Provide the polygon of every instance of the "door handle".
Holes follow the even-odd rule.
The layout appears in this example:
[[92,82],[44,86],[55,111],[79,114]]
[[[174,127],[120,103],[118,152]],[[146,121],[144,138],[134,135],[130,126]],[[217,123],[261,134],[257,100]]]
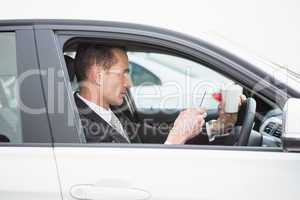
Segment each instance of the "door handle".
[[107,186],[85,185],[76,185],[71,188],[70,193],[73,198],[80,200],[111,200],[147,200],[151,198],[151,196],[149,192],[136,188],[111,187]]

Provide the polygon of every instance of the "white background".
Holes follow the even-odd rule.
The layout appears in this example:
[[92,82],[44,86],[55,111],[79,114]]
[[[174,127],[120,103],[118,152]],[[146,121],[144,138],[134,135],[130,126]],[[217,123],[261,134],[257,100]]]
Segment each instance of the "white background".
[[179,1],[157,0],[100,0],[68,1],[50,0],[46,1],[30,0],[21,1],[13,0],[1,1],[0,19],[49,18],[107,20],[113,21],[130,22],[157,26],[166,28],[196,36],[203,32],[213,32],[226,38],[242,47],[281,65],[289,66],[292,69],[300,72],[300,61],[299,57],[300,47],[300,20],[299,16],[300,0],[294,0],[198,0],[194,1],[190,0]]

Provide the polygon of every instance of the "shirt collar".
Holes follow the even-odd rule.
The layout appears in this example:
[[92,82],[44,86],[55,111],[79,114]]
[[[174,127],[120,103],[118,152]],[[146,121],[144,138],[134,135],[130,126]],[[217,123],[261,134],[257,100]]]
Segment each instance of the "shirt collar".
[[92,110],[98,115],[102,118],[108,123],[110,124],[111,119],[112,115],[112,112],[110,108],[108,109],[106,109],[90,101],[79,95],[79,93],[77,93],[78,97],[87,104],[90,108]]

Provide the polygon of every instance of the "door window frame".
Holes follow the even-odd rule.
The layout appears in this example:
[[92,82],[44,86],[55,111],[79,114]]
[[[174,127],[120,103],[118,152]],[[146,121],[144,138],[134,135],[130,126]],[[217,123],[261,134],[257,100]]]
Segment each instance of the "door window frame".
[[[151,47],[155,47],[159,50],[180,56],[202,64],[223,75],[237,82],[245,87],[249,86],[252,83],[257,83],[257,80],[261,80],[259,74],[255,74],[246,69],[251,66],[247,66],[246,62],[243,66],[228,60],[233,57],[226,58],[216,54],[220,52],[212,52],[200,46],[202,44],[191,43],[194,41],[181,41],[180,38],[171,38],[167,36],[153,37],[153,33],[148,35],[140,34],[127,33],[116,31],[109,30],[107,26],[100,31],[101,27],[85,27],[77,26],[79,27],[69,26],[56,26],[55,25],[47,27],[56,30],[52,32],[55,33],[55,41],[57,42],[59,59],[63,61],[63,50],[65,43],[74,40],[79,39],[103,41],[129,41],[134,42],[140,45],[151,45]],[[65,146],[72,147],[70,146],[83,147],[93,147],[142,148],[169,148],[192,149],[207,149],[220,150],[273,151],[282,152],[282,148],[262,147],[242,147],[220,146],[192,145],[172,145],[150,144],[96,144],[74,143],[63,144],[60,140],[60,138],[55,138],[54,146]],[[267,82],[261,82],[265,85],[266,91],[261,92],[261,95],[271,95],[275,86]],[[65,75],[68,76],[64,60],[61,64]],[[73,92],[69,83],[68,91],[70,96]],[[72,106],[76,106],[74,100],[70,99]],[[75,112],[76,118],[80,121],[78,112]],[[77,128],[79,136],[83,134],[79,132],[80,124]],[[284,104],[285,100],[283,98],[281,104]],[[42,26],[45,30],[45,26]]]
[[[46,107],[43,90],[41,85],[40,72],[39,64],[37,56],[33,27],[31,26],[15,26],[4,26],[0,27],[0,34],[4,32],[15,33],[16,54],[17,74],[16,73],[19,96],[23,104],[30,108],[42,109]],[[23,138],[21,143],[0,143],[0,146],[27,147],[47,147],[52,146],[52,140],[46,109],[44,113],[32,114],[28,113],[25,109],[20,108],[21,132]],[[19,81],[23,79],[21,78],[25,78],[21,85]]]

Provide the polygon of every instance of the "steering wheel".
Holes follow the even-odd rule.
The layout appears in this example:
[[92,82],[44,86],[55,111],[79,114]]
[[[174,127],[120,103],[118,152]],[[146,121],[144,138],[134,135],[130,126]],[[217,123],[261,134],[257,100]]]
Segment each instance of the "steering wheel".
[[238,117],[236,125],[241,125],[241,130],[240,128],[239,136],[238,140],[236,144],[238,146],[247,146],[250,135],[254,122],[255,115],[256,111],[256,103],[255,99],[250,97],[245,100],[240,107],[238,114]]

